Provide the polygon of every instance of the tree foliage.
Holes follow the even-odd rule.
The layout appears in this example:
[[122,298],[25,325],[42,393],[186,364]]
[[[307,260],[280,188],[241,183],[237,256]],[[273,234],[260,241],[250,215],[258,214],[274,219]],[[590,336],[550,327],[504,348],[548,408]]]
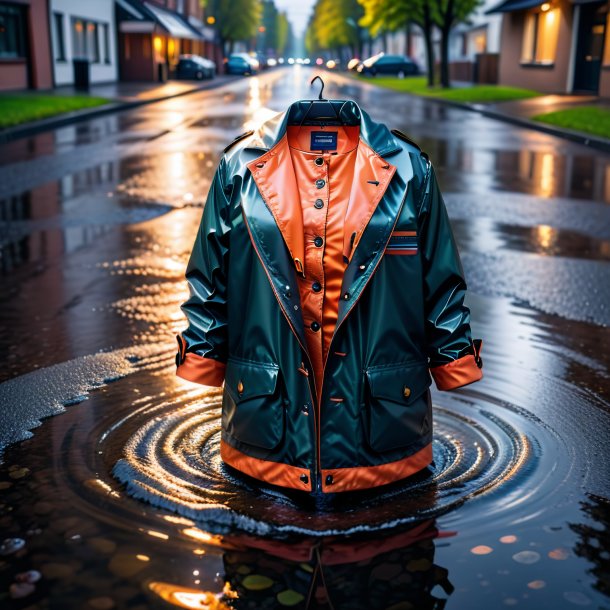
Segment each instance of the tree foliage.
[[357,0],[317,0],[305,35],[305,46],[310,53],[326,49],[338,50],[343,47],[348,47],[354,54],[358,54],[362,43],[361,31],[358,22],[360,18],[364,13],[363,8]]
[[[367,29],[372,38],[407,28],[410,23],[421,28],[424,38],[428,67],[428,82],[430,86],[434,84],[434,48],[432,38],[435,26],[441,33],[441,81],[444,86],[449,86],[448,55],[450,29],[464,20],[481,4],[483,0],[317,0],[306,34],[306,48],[311,52],[343,46],[352,46],[354,41],[349,37],[354,35],[357,29],[349,26],[349,17],[354,20],[361,26]],[[356,3],[359,8],[354,10]]]
[[228,54],[232,51],[234,42],[252,39],[256,34],[262,15],[262,6],[260,0],[232,0],[228,2],[224,0],[200,0],[205,8],[208,15],[214,16],[216,29],[224,52],[226,43],[229,44]]

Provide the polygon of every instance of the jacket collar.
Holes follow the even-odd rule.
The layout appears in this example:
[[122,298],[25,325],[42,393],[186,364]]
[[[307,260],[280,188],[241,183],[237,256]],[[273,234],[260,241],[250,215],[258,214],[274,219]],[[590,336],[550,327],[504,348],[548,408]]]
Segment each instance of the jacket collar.
[[[379,156],[389,155],[402,149],[386,125],[374,121],[367,112],[360,108],[354,100],[346,100],[339,103],[339,116],[345,123],[360,126],[360,139]],[[294,102],[284,111],[277,114],[260,125],[254,132],[253,136],[244,149],[256,149],[267,151],[273,148],[285,134],[288,123],[300,121],[309,107],[312,100],[299,100]],[[336,104],[339,100],[330,100]]]
[[[263,123],[244,147],[244,151],[250,149],[262,150],[263,154],[246,164],[250,171],[261,195],[273,215],[290,253],[296,272],[305,277],[305,249],[302,213],[298,188],[287,141],[287,125],[300,122],[312,100],[300,100],[291,104],[288,109]],[[351,187],[350,200],[345,220],[343,240],[343,255],[345,263],[349,263],[369,220],[376,208],[397,168],[381,156],[403,150],[385,124],[375,122],[352,100],[340,101],[334,100],[339,110],[339,116],[347,125],[359,125],[360,129],[354,176],[356,177]]]

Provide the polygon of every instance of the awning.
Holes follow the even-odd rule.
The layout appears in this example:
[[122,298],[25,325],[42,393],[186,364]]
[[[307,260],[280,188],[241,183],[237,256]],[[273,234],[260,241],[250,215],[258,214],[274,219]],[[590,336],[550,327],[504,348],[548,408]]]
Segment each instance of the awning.
[[192,28],[177,14],[147,2],[143,2],[147,9],[153,13],[159,23],[171,36],[176,38],[201,39],[201,35]]
[[529,9],[543,4],[545,0],[505,0],[499,4],[484,12],[486,14],[509,12]]
[[148,2],[137,0],[116,0],[119,8],[118,16],[119,20],[119,31],[129,33],[141,33],[161,31],[174,38],[202,40],[203,36],[200,32],[189,24],[179,13],[160,7]]

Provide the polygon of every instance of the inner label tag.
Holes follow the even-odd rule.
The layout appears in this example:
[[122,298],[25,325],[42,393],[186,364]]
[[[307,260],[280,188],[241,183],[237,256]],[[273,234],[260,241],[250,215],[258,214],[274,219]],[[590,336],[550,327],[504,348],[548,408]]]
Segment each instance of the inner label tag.
[[337,140],[338,132],[322,131],[311,131],[311,137],[310,150],[336,150],[337,146]]

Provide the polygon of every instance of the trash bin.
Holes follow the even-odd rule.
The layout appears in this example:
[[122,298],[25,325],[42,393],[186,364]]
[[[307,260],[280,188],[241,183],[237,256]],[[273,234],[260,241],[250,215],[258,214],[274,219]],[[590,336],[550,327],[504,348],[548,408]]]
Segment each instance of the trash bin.
[[90,83],[90,63],[88,59],[78,58],[73,59],[74,85],[75,88],[81,90],[88,90]]
[[161,82],[167,82],[168,78],[168,67],[166,63],[159,63],[158,66],[158,81]]

